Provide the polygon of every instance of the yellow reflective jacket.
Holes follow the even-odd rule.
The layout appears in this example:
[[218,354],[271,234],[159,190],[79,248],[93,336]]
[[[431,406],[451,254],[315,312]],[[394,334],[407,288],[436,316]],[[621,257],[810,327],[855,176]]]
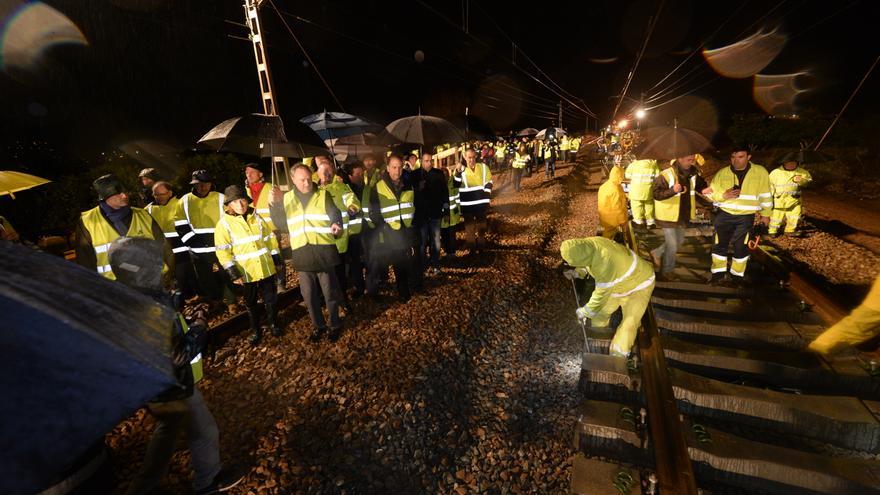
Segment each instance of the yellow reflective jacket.
[[846,317],[824,332],[809,345],[809,349],[824,354],[828,354],[841,347],[848,345],[856,345],[871,339],[880,332],[880,275],[874,281],[866,299]]
[[224,269],[236,267],[246,283],[259,281],[275,274],[275,269],[272,256],[278,253],[278,244],[273,232],[265,221],[251,209],[246,216],[226,214],[218,221],[214,235],[217,259]]
[[165,205],[159,205],[152,203],[146,206],[145,210],[154,218],[161,228],[166,239],[171,246],[173,253],[180,253],[188,251],[190,249],[180,241],[180,237],[175,228],[175,218],[177,206],[179,201],[178,198],[172,196]]
[[271,196],[272,189],[275,187],[271,182],[265,182],[258,197],[255,201],[252,195],[251,187],[245,187],[247,194],[253,202],[251,206],[255,211],[269,226],[272,231],[277,230],[274,225],[271,219],[269,203]]
[[183,244],[189,247],[192,252],[196,254],[210,253],[215,251],[214,244],[214,231],[217,223],[224,213],[224,195],[215,191],[211,191],[203,199],[192,193],[185,194],[178,202],[175,214],[175,226]]
[[[779,209],[787,209],[801,204],[800,196],[801,192],[800,188],[812,180],[811,174],[805,169],[799,166],[793,170],[787,170],[781,166],[772,171],[769,175],[770,186],[773,197],[773,207]],[[800,183],[793,180],[795,176],[800,176]]]
[[[112,242],[120,237],[116,230],[101,213],[99,205],[94,208],[83,212],[81,218],[83,224],[90,236],[96,256],[96,269],[98,273],[114,281],[116,277],[111,268],[109,260],[109,249]],[[144,209],[132,207],[132,219],[126,237],[133,237],[153,239],[153,219]],[[168,267],[163,264],[163,272],[167,272]]]
[[625,173],[625,177],[629,182],[629,199],[634,200],[646,201],[652,199],[651,189],[654,180],[660,171],[656,160],[643,159],[631,162],[627,167]]
[[450,174],[447,178],[447,183],[449,207],[449,214],[445,216],[441,219],[441,228],[446,228],[458,225],[461,221],[460,195],[459,191],[454,182],[453,178]]
[[[334,181],[329,184],[319,186],[319,189],[327,191],[331,196],[337,208],[340,210],[343,222],[343,233],[336,240],[337,249],[340,254],[346,253],[348,248],[349,236],[360,233],[361,221],[360,215],[355,219],[350,218],[349,208],[354,207],[359,211],[361,207],[361,203],[348,185],[340,181]],[[353,220],[357,220],[357,232],[354,232],[351,224]]]
[[[726,167],[718,171],[713,178],[710,185],[712,192],[711,196],[716,205],[724,211],[732,215],[752,215],[759,212],[761,216],[769,217],[771,213],[773,204],[768,173],[764,167],[749,162],[750,167],[744,178],[743,183],[739,184],[738,179],[731,166]],[[734,187],[734,185],[740,185],[740,194],[738,198],[732,199],[723,199],[724,192]]]
[[626,196],[623,190],[622,183],[624,173],[620,166],[613,166],[610,172],[608,179],[600,187],[598,191],[598,212],[600,220],[604,225],[614,226],[618,226],[627,222],[627,205]]
[[584,307],[589,317],[595,316],[604,306],[610,297],[620,298],[651,286],[655,277],[652,265],[639,257],[631,249],[603,237],[591,237],[565,240],[560,247],[562,258],[582,275],[590,275],[597,283],[589,301]]

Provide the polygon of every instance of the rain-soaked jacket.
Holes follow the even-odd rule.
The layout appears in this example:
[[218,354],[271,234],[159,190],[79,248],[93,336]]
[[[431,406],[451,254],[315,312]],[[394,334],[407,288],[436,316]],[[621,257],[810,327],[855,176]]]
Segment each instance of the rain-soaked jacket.
[[627,203],[626,196],[621,184],[622,184],[624,173],[621,167],[615,166],[610,171],[608,179],[600,187],[598,191],[598,210],[600,221],[603,226],[618,226],[627,222]]
[[824,332],[809,345],[809,349],[824,354],[828,354],[841,347],[848,345],[856,345],[872,338],[880,332],[880,275],[875,280],[865,300],[846,317]]
[[654,273],[652,265],[639,257],[629,248],[602,237],[591,237],[564,241],[561,246],[561,257],[582,276],[589,275],[596,281],[595,289],[585,308],[589,318],[595,316],[603,307],[610,298],[618,298],[627,296],[637,291],[651,286],[654,279]]

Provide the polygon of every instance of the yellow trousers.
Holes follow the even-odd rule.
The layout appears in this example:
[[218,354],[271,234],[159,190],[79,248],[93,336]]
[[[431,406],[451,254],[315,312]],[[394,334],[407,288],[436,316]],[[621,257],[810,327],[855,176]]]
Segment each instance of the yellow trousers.
[[610,297],[605,304],[591,320],[591,325],[595,327],[603,327],[608,326],[611,315],[620,307],[624,317],[616,330],[610,345],[609,354],[619,356],[628,356],[635,341],[642,317],[649,303],[655,285],[653,281],[649,286],[622,297]]
[[802,213],[802,208],[801,204],[797,204],[788,208],[774,208],[771,213],[769,226],[768,230],[769,234],[776,234],[784,221],[785,224],[784,233],[791,233],[795,232],[797,226]]
[[617,232],[621,230],[618,225],[613,225],[606,223],[600,219],[600,225],[602,226],[603,232],[602,234],[604,238],[613,239]]
[[849,345],[856,345],[872,338],[880,332],[880,277],[877,276],[865,300],[846,317],[824,332],[809,345],[810,350],[823,354],[829,354],[839,348]]
[[654,207],[654,203],[653,199],[643,200],[629,199],[633,217],[633,222],[639,225],[644,224],[646,220],[648,225],[655,225]]

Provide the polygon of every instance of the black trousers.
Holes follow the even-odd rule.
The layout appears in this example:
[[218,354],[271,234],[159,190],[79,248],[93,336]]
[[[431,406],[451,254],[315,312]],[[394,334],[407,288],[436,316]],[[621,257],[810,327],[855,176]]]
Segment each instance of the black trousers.
[[225,270],[214,271],[214,265],[220,266],[215,253],[210,253],[192,254],[192,263],[195,270],[196,276],[198,282],[199,294],[212,301],[219,301],[224,298],[230,305],[236,301],[234,290],[231,282],[226,274]]
[[[714,220],[716,242],[712,248],[713,261],[712,268],[713,274],[727,272],[726,268],[729,248],[732,242],[734,263],[739,262],[744,263],[749,258],[748,237],[754,223],[754,214],[740,215],[733,215],[721,210]],[[724,270],[721,269],[723,259]]]
[[349,237],[349,244],[348,251],[346,255],[346,259],[348,268],[348,281],[359,295],[363,295],[366,287],[365,280],[364,271],[366,267],[364,261],[364,248],[361,234]]
[[306,304],[312,323],[316,329],[325,329],[327,324],[322,312],[321,301],[322,294],[329,314],[329,325],[331,329],[337,329],[343,326],[338,311],[343,299],[334,269],[326,272],[310,272],[298,271],[298,278],[302,296]]
[[187,250],[186,252],[174,253],[175,269],[175,280],[178,288],[186,300],[196,295],[198,291],[198,285],[190,254]]
[[515,191],[520,191],[521,187],[520,186],[521,181],[523,172],[523,168],[517,168],[512,168],[514,187]]
[[443,249],[445,252],[447,257],[455,257],[456,255],[457,244],[456,233],[458,229],[458,225],[450,227],[441,228],[441,240]]
[[465,235],[467,248],[471,250],[478,249],[482,249],[486,243],[485,237],[487,229],[487,212],[485,211],[475,214],[463,214],[465,226]]
[[389,266],[393,268],[395,277],[398,296],[402,299],[409,299],[411,295],[410,284],[412,276],[413,259],[409,252],[402,250],[392,256],[371,256],[368,262],[367,292],[372,296],[378,295],[379,285],[382,278],[382,274],[387,272]]

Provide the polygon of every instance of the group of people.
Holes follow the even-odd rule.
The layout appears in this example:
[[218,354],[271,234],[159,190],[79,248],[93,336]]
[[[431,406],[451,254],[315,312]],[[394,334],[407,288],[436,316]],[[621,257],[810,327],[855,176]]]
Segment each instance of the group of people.
[[[657,160],[648,159],[634,160],[624,169],[616,166],[611,169],[607,181],[599,188],[598,209],[604,237],[612,238],[629,224],[628,204],[635,228],[662,228],[665,242],[651,253],[661,281],[674,281],[679,279],[674,272],[676,254],[684,239],[684,229],[696,220],[698,207],[717,208],[714,218],[715,237],[712,254],[710,283],[737,286],[743,283],[749,256],[749,240],[755,233],[755,215],[770,235],[776,235],[784,223],[784,233],[795,233],[801,214],[801,188],[811,181],[811,175],[798,161],[796,152],[784,156],[779,167],[769,173],[763,166],[752,163],[750,147],[739,145],[731,149],[730,166],[719,170],[708,184],[699,169],[703,158],[695,153],[673,159],[668,167],[661,170]],[[624,191],[624,184],[628,184],[628,191]]]

